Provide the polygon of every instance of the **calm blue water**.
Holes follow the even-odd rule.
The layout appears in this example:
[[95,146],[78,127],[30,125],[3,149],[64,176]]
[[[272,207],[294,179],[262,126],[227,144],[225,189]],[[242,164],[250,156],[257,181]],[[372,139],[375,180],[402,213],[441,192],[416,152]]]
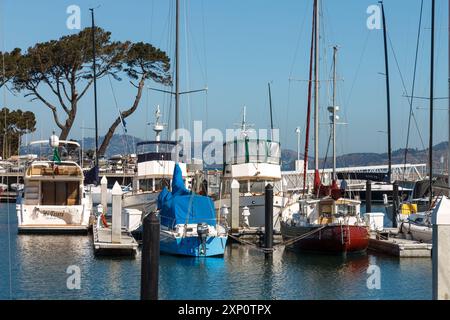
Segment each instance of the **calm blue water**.
[[[345,257],[298,254],[280,249],[275,252],[272,259],[266,260],[263,254],[256,249],[235,244],[229,247],[224,258],[201,259],[161,256],[160,265],[160,299],[290,299],[431,299],[431,259],[400,259],[371,254]],[[140,255],[135,260],[119,259],[94,258],[90,236],[43,236],[17,235],[17,228],[14,205],[0,204],[0,299],[139,299],[140,281]],[[65,272],[70,265],[77,265],[81,271],[81,290],[68,290],[66,282],[69,275]],[[367,270],[371,264],[376,264],[381,269],[381,290],[369,290],[366,283],[369,276]],[[8,236],[8,210],[10,221],[11,256],[9,255]]]

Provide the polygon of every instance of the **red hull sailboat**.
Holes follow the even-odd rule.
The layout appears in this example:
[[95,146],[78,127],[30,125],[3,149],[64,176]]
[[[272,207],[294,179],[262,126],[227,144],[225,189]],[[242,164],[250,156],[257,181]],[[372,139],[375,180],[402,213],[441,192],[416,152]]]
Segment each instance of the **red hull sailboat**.
[[[338,187],[336,181],[336,158],[335,145],[337,112],[339,108],[335,105],[336,89],[336,59],[337,47],[334,48],[334,65],[333,106],[328,108],[331,114],[333,146],[333,173],[331,186],[322,185],[319,173],[318,148],[318,108],[319,104],[318,99],[319,95],[318,76],[318,48],[319,0],[314,0],[313,29],[311,43],[311,49],[309,79],[307,119],[304,168],[303,197],[299,202],[284,209],[282,213],[281,232],[287,247],[297,249],[317,252],[332,253],[342,253],[361,252],[367,250],[369,238],[368,228],[360,216],[360,202],[354,200],[341,198],[345,191]],[[306,182],[311,108],[312,88],[312,83],[315,83],[315,162],[314,188],[312,198],[306,197]],[[314,63],[315,79],[312,79],[313,69],[313,54],[316,58]]]

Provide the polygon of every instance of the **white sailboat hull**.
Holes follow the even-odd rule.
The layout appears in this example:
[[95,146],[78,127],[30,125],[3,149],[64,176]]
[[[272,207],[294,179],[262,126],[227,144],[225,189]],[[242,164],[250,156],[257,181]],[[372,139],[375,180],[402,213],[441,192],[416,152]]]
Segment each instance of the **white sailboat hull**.
[[432,243],[432,237],[433,233],[432,231],[432,227],[427,226],[423,226],[412,223],[402,223],[400,227],[400,232],[402,232],[405,234],[410,234],[412,239],[416,241],[418,241],[426,243]]

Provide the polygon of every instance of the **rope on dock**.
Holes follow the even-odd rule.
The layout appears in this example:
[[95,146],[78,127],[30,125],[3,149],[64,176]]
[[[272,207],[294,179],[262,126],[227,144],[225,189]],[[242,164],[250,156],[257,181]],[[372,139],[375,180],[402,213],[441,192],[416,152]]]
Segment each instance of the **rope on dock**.
[[293,244],[316,233],[327,227],[326,225],[325,225],[318,228],[306,233],[292,239],[290,239],[279,244],[281,246],[288,246]]
[[228,237],[242,244],[247,245],[253,246],[256,249],[261,251],[265,251],[264,248],[260,247],[255,243],[253,243],[249,241],[243,240],[238,237],[234,236],[230,234],[229,233]]
[[[326,225],[325,225],[310,231],[299,236],[280,243],[274,245],[274,251],[277,247],[284,246],[288,246],[293,244],[316,233],[326,228]],[[253,243],[249,241],[243,240],[238,237],[237,237],[230,234],[227,236],[238,242],[245,245],[249,245],[255,247],[255,249],[265,252],[266,250],[265,248],[261,247],[260,247],[255,243]]]

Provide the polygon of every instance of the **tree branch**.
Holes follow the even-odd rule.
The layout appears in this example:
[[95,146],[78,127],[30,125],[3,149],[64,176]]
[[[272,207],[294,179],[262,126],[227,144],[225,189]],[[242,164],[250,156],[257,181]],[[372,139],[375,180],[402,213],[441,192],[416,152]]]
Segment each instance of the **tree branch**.
[[52,111],[54,119],[56,124],[60,129],[64,129],[65,126],[59,121],[59,118],[57,112],[57,108],[54,106],[39,94],[36,88],[30,88],[30,91],[32,91],[33,95],[42,102]]

